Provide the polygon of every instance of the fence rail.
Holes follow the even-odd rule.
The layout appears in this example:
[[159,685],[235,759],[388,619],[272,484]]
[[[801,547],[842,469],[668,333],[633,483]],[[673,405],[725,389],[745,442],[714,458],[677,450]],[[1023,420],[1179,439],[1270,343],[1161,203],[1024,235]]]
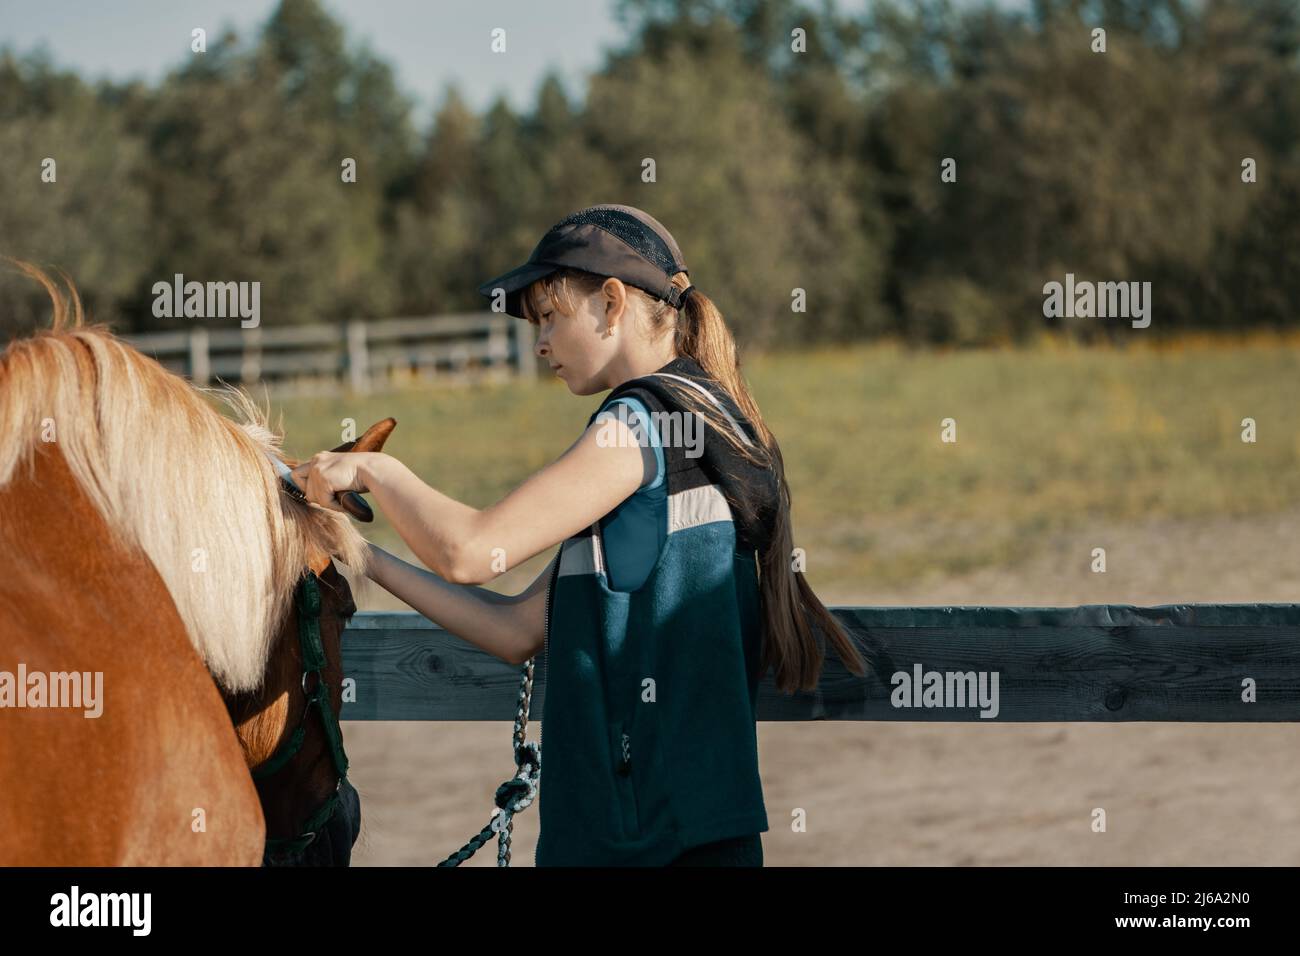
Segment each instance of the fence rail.
[[[1187,604],[1146,608],[1123,605],[1088,605],[1072,608],[940,607],[842,607],[831,609],[859,645],[871,669],[866,679],[853,676],[830,654],[817,691],[786,696],[776,690],[769,674],[760,685],[759,720],[860,720],[1029,722],[1072,721],[1282,722],[1300,720],[1300,605],[1238,604],[1210,605]],[[520,669],[497,660],[411,612],[368,612],[355,615],[344,635],[344,673],[355,680],[356,701],[345,700],[341,716],[346,720],[512,720],[516,706]],[[980,717],[986,706],[949,706],[957,689],[972,686],[947,674],[986,674],[986,688],[996,686],[996,716]],[[906,707],[890,702],[902,693],[899,673],[914,681],[919,669],[923,689],[929,672],[942,675],[941,694],[954,690],[943,706],[930,706],[908,687]],[[542,717],[545,691],[545,668],[537,659],[532,715]]]
[[287,389],[335,388],[344,383],[355,392],[368,392],[378,384],[409,380],[498,378],[513,375],[532,378],[537,374],[532,325],[504,314],[487,312],[272,328],[197,328],[122,336],[126,341],[172,370],[206,386],[215,378],[247,385],[265,382]]

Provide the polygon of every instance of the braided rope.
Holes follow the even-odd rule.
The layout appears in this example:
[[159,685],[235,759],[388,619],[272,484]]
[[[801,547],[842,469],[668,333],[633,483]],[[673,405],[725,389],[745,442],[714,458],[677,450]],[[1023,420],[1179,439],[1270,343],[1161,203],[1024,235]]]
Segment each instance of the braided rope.
[[533,688],[534,660],[530,659],[523,667],[512,739],[516,766],[516,774],[497,788],[494,798],[496,807],[488,824],[461,848],[436,866],[441,867],[456,867],[467,860],[496,835],[499,841],[497,863],[498,867],[509,867],[511,857],[510,850],[514,815],[530,806],[536,800],[541,768],[541,753],[539,744],[525,741]]

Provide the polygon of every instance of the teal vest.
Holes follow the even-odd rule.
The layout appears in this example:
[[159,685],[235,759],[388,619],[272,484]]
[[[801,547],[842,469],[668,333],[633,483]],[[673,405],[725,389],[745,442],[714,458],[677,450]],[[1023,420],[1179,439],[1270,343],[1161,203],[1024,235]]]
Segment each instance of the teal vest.
[[[704,458],[690,458],[682,447],[666,447],[667,535],[656,565],[641,587],[629,593],[609,589],[599,521],[562,542],[547,594],[545,677],[539,805],[540,829],[535,865],[663,865],[694,845],[768,830],[758,766],[756,730],[758,667],[762,629],[756,552],[739,545],[731,507]],[[634,394],[655,411],[669,410],[667,394],[649,376],[621,386],[609,395]]]

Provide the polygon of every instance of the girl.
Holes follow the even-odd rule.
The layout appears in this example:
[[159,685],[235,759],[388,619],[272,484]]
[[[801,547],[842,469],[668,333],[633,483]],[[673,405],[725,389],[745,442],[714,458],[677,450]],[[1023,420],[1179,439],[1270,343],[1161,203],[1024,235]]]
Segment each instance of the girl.
[[[770,668],[781,692],[815,689],[824,657],[819,631],[856,675],[866,670],[851,641],[791,564],[790,500],[780,451],[741,377],[735,343],[715,305],[690,284],[678,245],[661,223],[632,206],[600,205],[576,212],[548,230],[525,264],[479,287],[494,305],[539,327],[536,350],[575,395],[610,392],[569,451],[489,508],[477,510],[440,494],[387,454],[320,453],[294,470],[309,499],[329,508],[342,490],[369,492],[431,574],[373,546],[373,579],[447,630],[505,661],[519,664],[544,651],[546,683],[537,865],[763,865],[760,833],[768,829],[758,767],[755,719],[759,678]],[[499,574],[500,554],[512,566],[558,544],[560,549],[545,571],[523,593],[508,597],[478,586]]]

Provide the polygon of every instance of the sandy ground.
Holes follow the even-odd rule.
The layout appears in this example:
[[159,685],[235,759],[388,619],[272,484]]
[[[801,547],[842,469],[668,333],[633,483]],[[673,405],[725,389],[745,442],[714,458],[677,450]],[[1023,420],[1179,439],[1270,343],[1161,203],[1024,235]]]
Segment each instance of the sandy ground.
[[[759,723],[760,761],[770,828],[763,838],[766,865],[1300,865],[1300,728],[1287,724],[925,724],[851,722]],[[828,604],[895,605],[969,604],[1058,606],[1091,603],[1300,602],[1300,514],[1299,510],[1273,516],[1090,527],[1086,534],[1060,536],[1021,567],[983,570],[966,576],[922,581],[904,591],[821,594]],[[353,857],[356,865],[430,865],[446,857],[489,820],[493,792],[512,770],[509,723],[347,722],[343,728],[355,783],[362,796],[363,829]],[[536,807],[515,822],[514,864],[531,866],[537,831]],[[375,585],[357,595],[363,609],[402,606]],[[1089,551],[1100,543],[1108,550],[1108,574],[1088,571]],[[467,865],[495,865],[495,841]],[[1107,832],[1092,832],[1093,808],[1106,810]],[[807,832],[795,832],[790,821],[802,809]]]

